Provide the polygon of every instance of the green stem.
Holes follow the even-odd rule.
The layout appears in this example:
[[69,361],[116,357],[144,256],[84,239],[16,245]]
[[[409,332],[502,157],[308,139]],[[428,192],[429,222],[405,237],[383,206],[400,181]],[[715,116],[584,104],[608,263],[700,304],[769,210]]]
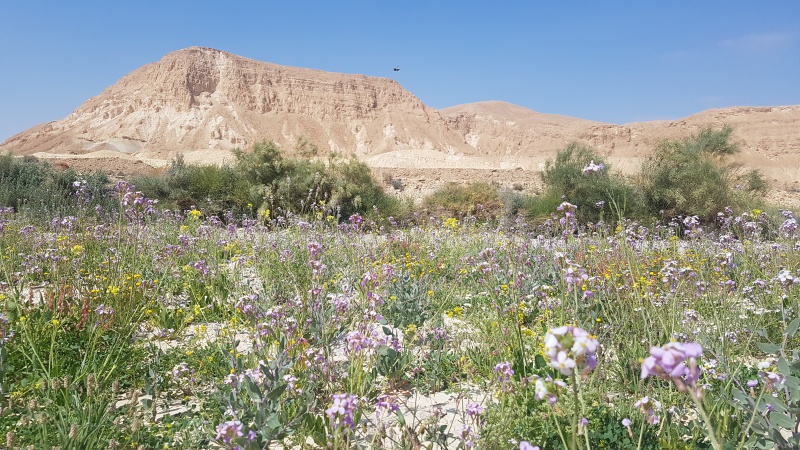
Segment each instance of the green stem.
[[565,449],[570,447],[567,443],[562,430],[559,423],[558,418],[554,412],[551,415],[556,425],[557,430],[560,438]]
[[756,401],[752,412],[751,417],[747,425],[742,434],[742,438],[740,443],[737,447],[736,450],[742,449],[747,439],[748,434],[754,421],[755,417],[758,412],[758,406],[766,389],[762,388]]
[[711,443],[714,450],[722,450],[722,447],[717,440],[714,430],[709,417],[706,412],[703,406],[701,398],[695,393],[693,385],[692,387],[689,387],[691,397],[695,404],[698,410],[701,415],[706,429],[706,433]]
[[572,448],[573,450],[577,448],[578,435],[579,407],[578,389],[577,382],[577,378],[575,375],[574,370],[572,374],[574,408],[573,409],[572,432]]
[[637,450],[641,450],[641,446],[643,437],[643,435],[646,423],[646,420],[643,420],[642,423],[640,430],[637,446]]

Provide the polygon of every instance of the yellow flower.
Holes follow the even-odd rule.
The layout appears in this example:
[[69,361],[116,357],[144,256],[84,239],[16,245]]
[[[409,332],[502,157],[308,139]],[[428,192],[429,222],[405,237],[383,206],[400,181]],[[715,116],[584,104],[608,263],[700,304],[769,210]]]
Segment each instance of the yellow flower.
[[190,216],[194,218],[199,218],[201,215],[202,217],[202,212],[196,209],[192,209],[189,213]]
[[52,319],[50,323],[55,326],[57,326],[59,323],[60,322],[56,319]]

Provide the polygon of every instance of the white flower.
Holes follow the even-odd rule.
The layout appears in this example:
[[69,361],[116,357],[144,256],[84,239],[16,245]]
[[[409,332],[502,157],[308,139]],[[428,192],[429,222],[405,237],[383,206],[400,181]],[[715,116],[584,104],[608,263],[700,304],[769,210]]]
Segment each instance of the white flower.
[[575,368],[576,364],[575,360],[569,358],[566,352],[560,351],[557,355],[551,362],[551,366],[556,369],[557,369],[563,374],[568,376],[572,374],[572,369]]

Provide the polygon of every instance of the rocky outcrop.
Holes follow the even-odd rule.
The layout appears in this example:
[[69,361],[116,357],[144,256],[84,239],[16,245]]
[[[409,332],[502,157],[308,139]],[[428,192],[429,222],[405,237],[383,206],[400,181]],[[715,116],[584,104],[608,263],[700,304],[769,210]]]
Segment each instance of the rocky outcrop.
[[289,151],[301,145],[314,145],[322,153],[331,151],[369,155],[392,150],[419,149],[455,154],[471,151],[446,124],[439,114],[391,79],[332,73],[255,61],[209,48],[193,47],[168,54],[162,60],[139,68],[79,107],[65,119],[41,125],[12,137],[2,145],[2,149],[17,154],[30,154],[38,152],[79,154],[108,150],[129,154],[136,153],[145,158],[166,158],[177,152],[213,152],[249,147],[262,140],[271,140]]
[[706,126],[733,126],[734,138],[743,150],[735,159],[745,167],[761,169],[770,180],[794,191],[800,178],[800,106],[742,107],[708,110],[680,120],[632,123],[617,125],[542,113],[504,102],[482,102],[456,106],[438,111],[428,107],[394,80],[283,66],[249,59],[208,48],[193,47],[168,54],[163,59],[137,69],[79,107],[64,120],[39,125],[10,138],[0,146],[0,151],[23,155],[33,154],[65,160],[91,158],[129,162],[141,161],[152,166],[166,163],[177,153],[182,153],[188,162],[223,162],[234,148],[247,149],[260,140],[272,140],[286,151],[314,147],[323,155],[330,151],[356,155],[376,169],[436,170],[436,176],[443,181],[451,171],[463,170],[481,173],[509,170],[509,177],[520,178],[520,170],[536,172],[570,142],[579,141],[595,148],[615,169],[634,174],[661,139],[684,139]]
[[785,184],[800,181],[800,106],[756,107],[739,107],[707,110],[680,120],[643,122],[618,125],[588,121],[562,116],[543,114],[504,102],[480,102],[440,110],[450,128],[458,130],[464,141],[482,155],[513,155],[520,164],[532,168],[541,168],[545,160],[551,159],[570,142],[576,141],[592,147],[609,160],[616,168],[629,173],[637,172],[642,161],[651,154],[659,142],[666,139],[685,139],[705,127],[722,127],[729,124],[733,129],[733,138],[742,150],[733,160],[744,167],[759,169],[772,181]]

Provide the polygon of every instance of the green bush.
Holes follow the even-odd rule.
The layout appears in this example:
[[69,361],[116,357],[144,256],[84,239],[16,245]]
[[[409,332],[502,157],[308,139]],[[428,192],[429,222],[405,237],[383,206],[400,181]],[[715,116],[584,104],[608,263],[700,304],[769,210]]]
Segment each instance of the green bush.
[[758,171],[751,171],[744,174],[739,174],[736,167],[726,162],[726,158],[738,152],[740,148],[730,140],[732,128],[727,126],[721,129],[705,128],[696,135],[682,140],[667,140],[658,144],[655,154],[646,161],[642,168],[641,176],[643,188],[651,213],[670,218],[678,216],[696,215],[703,221],[713,221],[716,213],[727,207],[739,208],[752,206],[755,202],[752,194],[766,191],[766,183]]
[[254,146],[252,151],[248,153],[240,151],[236,152],[237,162],[236,169],[253,185],[258,196],[263,199],[262,209],[289,211],[295,213],[311,213],[323,208],[341,218],[347,218],[354,213],[366,214],[376,208],[398,209],[398,203],[392,200],[374,180],[368,166],[353,157],[343,159],[333,154],[326,161],[288,158],[284,157],[274,143],[264,141]]
[[460,185],[454,182],[450,182],[424,199],[423,206],[427,212],[444,216],[461,218],[468,217],[474,217],[479,220],[497,219],[502,214],[502,203],[497,188],[488,183],[482,182],[477,182],[466,185]]
[[[107,208],[113,204],[108,197],[109,188],[107,176],[101,172],[94,172],[84,176],[71,169],[61,170],[52,168],[49,164],[32,157],[18,158],[10,154],[0,155],[0,206],[9,207],[38,217],[52,217],[54,213],[68,215],[77,215],[79,208],[90,212],[97,203]],[[80,202],[75,195],[77,188],[72,184],[76,182],[86,181],[84,202]]]
[[[577,206],[577,217],[582,222],[597,222],[601,220],[616,219],[623,217],[640,217],[644,209],[641,193],[632,185],[619,176],[611,174],[610,169],[593,149],[577,143],[572,143],[557,154],[555,161],[548,161],[542,177],[545,187],[545,191],[541,199],[532,203],[528,214],[533,217],[540,217],[543,212],[549,215],[561,201],[566,201]],[[592,165],[597,169],[587,173],[584,169]],[[542,211],[543,205],[549,209]]]
[[231,211],[235,214],[244,214],[252,210],[254,203],[259,201],[252,196],[251,190],[252,186],[235,168],[228,166],[200,165],[185,164],[180,156],[172,162],[169,169],[163,175],[138,177],[132,180],[133,184],[149,198],[158,198],[163,206],[185,211],[196,207],[208,215],[222,216],[224,212]]

